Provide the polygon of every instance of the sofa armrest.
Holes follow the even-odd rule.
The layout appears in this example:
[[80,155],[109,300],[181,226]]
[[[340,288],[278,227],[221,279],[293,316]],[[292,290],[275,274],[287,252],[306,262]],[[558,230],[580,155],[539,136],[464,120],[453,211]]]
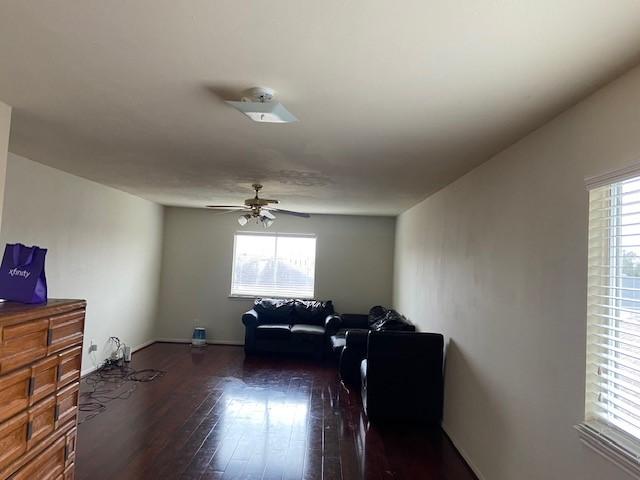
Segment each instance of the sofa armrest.
[[326,331],[327,335],[334,335],[340,328],[342,321],[340,315],[336,314],[331,314],[326,317],[324,326]]
[[244,325],[248,328],[252,328],[251,327],[255,328],[258,324],[258,313],[253,309],[244,313],[242,317],[242,321]]
[[367,342],[369,331],[346,330],[346,345],[342,351],[339,366],[339,372],[342,382],[350,386],[355,386],[360,384],[360,365],[362,361],[367,355]]
[[245,326],[245,336],[244,349],[246,354],[253,354],[256,350],[256,331],[258,324],[258,313],[252,309],[242,315],[242,321]]

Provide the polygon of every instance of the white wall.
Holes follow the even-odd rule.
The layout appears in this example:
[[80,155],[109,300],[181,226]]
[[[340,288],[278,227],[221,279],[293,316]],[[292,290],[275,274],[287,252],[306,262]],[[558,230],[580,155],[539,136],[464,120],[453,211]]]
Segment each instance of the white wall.
[[11,107],[1,102],[0,103],[0,222],[2,217],[3,204],[6,175],[7,161],[9,139],[11,120]]
[[640,69],[634,70],[399,217],[397,225],[394,304],[426,331],[444,332],[449,340],[446,365],[445,428],[486,480],[627,479],[622,471],[582,445],[572,427],[582,420],[584,400],[588,197],[583,178],[640,161]]
[[[241,230],[257,230],[258,226],[239,227],[236,214],[225,214],[201,209],[167,208],[165,216],[165,233],[161,289],[159,334],[160,338],[189,339],[196,319],[208,329],[208,339],[219,342],[244,343],[244,328],[241,322],[241,314],[252,307],[252,300],[228,298],[230,289],[234,232]],[[390,217],[377,217],[314,215],[308,220],[280,215],[269,231],[295,233],[313,233],[317,235],[316,256],[316,299],[333,300],[336,310],[342,312],[366,312],[375,304],[390,305],[392,294],[393,260],[395,219]]]
[[163,211],[158,205],[123,192],[62,172],[15,155],[9,154],[0,245],[16,242],[48,248],[46,271],[50,298],[82,298],[88,301],[85,331],[83,371],[94,365],[88,355],[89,340],[95,340],[99,347],[97,360],[102,361],[104,342],[111,336],[117,336],[134,347],[154,339],[161,258]]

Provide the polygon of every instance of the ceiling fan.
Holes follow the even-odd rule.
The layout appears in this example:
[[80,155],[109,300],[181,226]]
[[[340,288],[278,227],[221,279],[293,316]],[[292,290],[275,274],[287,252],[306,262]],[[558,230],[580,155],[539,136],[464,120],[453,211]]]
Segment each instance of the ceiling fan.
[[309,218],[310,214],[281,209],[271,206],[271,204],[278,204],[279,200],[259,198],[259,191],[264,187],[257,183],[252,185],[255,191],[255,197],[244,200],[244,205],[208,205],[205,207],[211,209],[228,210],[223,213],[240,212],[244,212],[238,219],[238,223],[243,226],[247,224],[249,220],[255,219],[257,224],[262,224],[264,228],[271,226],[276,218],[274,213],[278,213],[305,218]]

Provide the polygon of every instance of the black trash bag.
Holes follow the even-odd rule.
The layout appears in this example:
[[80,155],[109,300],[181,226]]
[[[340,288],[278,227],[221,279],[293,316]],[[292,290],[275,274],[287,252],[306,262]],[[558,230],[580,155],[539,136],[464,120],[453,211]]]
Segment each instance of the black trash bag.
[[371,308],[369,312],[368,319],[369,326],[371,326],[377,322],[385,318],[385,316],[389,310],[384,307],[378,305]]
[[371,325],[371,329],[375,331],[400,331],[413,330],[414,328],[407,320],[405,317],[395,310],[388,310],[383,317],[378,320]]

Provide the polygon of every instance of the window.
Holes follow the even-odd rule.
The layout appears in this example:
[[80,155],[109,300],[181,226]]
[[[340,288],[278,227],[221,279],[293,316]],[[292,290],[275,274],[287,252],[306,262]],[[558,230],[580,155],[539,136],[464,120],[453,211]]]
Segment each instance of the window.
[[315,258],[316,237],[311,235],[275,234],[247,233],[243,232],[235,234],[231,296],[269,296],[280,297],[313,298],[314,294]]
[[585,423],[577,427],[583,434],[583,438],[602,453],[631,470],[638,471],[640,448],[640,176],[593,188],[589,198],[587,342],[586,390],[585,401]]

